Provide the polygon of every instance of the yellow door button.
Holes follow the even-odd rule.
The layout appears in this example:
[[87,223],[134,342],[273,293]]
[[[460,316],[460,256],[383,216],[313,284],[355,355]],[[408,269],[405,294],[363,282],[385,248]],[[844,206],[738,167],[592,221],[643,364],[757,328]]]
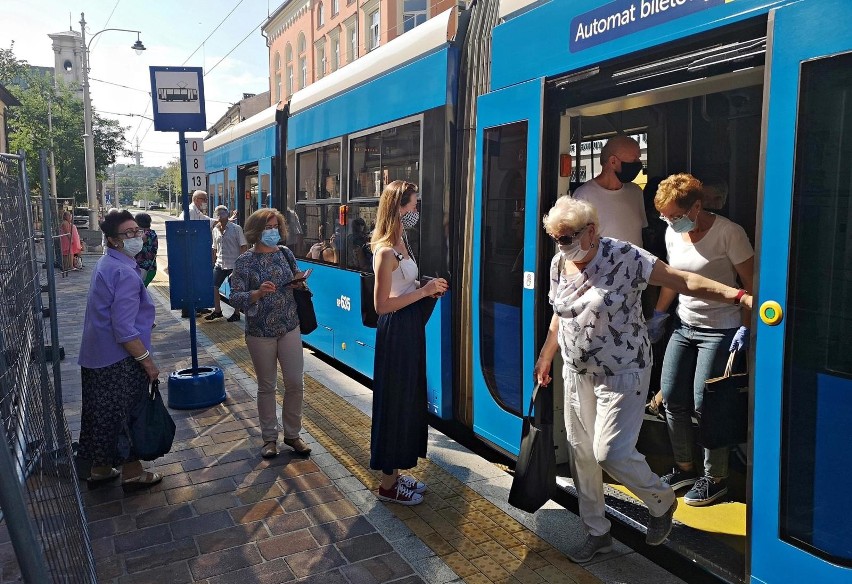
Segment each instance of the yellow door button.
[[767,301],[762,303],[760,309],[760,317],[764,324],[771,326],[775,326],[781,322],[783,318],[783,311],[779,303],[775,301]]

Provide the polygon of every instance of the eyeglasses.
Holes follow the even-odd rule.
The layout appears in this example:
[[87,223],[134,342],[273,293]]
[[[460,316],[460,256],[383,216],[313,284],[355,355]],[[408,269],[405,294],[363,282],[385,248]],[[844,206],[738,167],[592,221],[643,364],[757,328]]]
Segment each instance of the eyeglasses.
[[571,245],[576,238],[582,235],[591,224],[589,223],[579,230],[574,233],[570,235],[564,235],[558,236],[551,234],[551,238],[559,244],[562,245]]
[[145,230],[141,228],[134,229],[129,229],[118,234],[124,239],[130,239],[142,236],[145,232]]

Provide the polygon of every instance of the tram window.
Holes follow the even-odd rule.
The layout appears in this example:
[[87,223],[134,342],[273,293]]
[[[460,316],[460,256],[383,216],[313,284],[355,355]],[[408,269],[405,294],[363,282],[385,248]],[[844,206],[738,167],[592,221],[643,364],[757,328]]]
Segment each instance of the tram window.
[[362,272],[372,272],[372,254],[369,243],[372,232],[375,227],[378,206],[377,202],[364,202],[347,206],[345,231],[341,240],[341,258],[340,265],[350,269]]
[[350,172],[351,182],[349,194],[351,199],[379,197],[384,187],[394,180],[406,180],[419,184],[420,176],[420,122],[415,122],[390,128],[355,138],[350,141]]
[[849,421],[852,416],[852,351],[852,278],[852,229],[852,180],[847,162],[852,156],[852,53],[802,63],[796,141],[784,366],[781,497],[781,536],[792,544],[846,566],[852,566],[852,531],[848,528],[852,504],[842,491],[852,477],[852,456],[848,447],[852,439]]
[[522,369],[522,332],[521,310],[523,266],[522,261],[524,234],[523,229],[525,213],[527,146],[528,122],[519,122],[486,130],[484,136],[483,201],[483,218],[481,252],[480,344],[481,367],[490,392],[503,408],[521,415]]
[[339,142],[297,154],[297,201],[323,199],[340,199],[340,147]]
[[303,242],[302,247],[305,252],[304,258],[337,265],[339,258],[338,250],[342,248],[341,239],[343,235],[343,230],[338,224],[340,205],[336,204],[297,204],[296,214],[303,231]]

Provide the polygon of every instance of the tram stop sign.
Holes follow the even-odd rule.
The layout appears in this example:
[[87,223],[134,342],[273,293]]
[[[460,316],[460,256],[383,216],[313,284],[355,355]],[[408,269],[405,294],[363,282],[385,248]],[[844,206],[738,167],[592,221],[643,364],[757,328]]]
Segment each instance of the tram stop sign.
[[203,67],[159,67],[151,66],[150,71],[154,120],[154,130],[159,131],[207,131],[203,79]]

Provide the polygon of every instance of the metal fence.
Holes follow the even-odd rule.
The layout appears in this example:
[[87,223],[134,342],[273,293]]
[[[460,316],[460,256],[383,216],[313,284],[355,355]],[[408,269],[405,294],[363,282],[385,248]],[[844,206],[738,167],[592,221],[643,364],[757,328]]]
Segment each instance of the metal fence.
[[[18,565],[2,565],[2,579],[37,583],[46,582],[80,583],[97,581],[94,560],[72,456],[70,436],[63,413],[58,351],[46,351],[46,344],[59,347],[56,318],[55,267],[52,238],[54,220],[48,195],[44,192],[40,217],[35,217],[28,186],[26,165],[23,155],[0,154],[0,415],[6,443],[0,446],[0,530],[7,531]],[[35,225],[36,220],[47,235],[41,258],[37,256]],[[48,184],[45,158],[43,154],[39,164],[44,188]]]

